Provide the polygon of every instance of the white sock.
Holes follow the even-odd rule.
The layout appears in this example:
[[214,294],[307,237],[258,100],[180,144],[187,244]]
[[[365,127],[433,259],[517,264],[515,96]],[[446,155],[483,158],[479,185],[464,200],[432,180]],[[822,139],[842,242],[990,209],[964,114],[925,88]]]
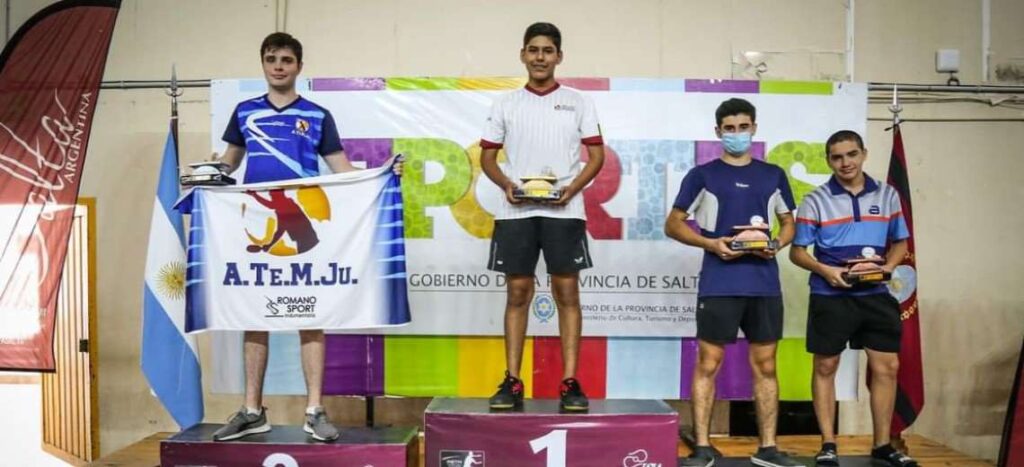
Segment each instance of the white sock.
[[260,409],[256,409],[246,406],[246,410],[247,414],[255,415],[259,415],[262,411]]
[[314,415],[316,412],[316,410],[321,408],[321,406],[310,406],[305,410],[306,415]]

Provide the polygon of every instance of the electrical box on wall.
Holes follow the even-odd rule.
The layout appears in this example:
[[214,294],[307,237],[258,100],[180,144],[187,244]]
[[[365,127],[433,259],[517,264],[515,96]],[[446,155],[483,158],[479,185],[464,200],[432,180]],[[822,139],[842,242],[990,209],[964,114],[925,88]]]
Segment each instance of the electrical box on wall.
[[959,71],[960,53],[958,49],[940,49],[936,51],[936,56],[935,60],[936,64],[936,72],[943,73],[956,73]]

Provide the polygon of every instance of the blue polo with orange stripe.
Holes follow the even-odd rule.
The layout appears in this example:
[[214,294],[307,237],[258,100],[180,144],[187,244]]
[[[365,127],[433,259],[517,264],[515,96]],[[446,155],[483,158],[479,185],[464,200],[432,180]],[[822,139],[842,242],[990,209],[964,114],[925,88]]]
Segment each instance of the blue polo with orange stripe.
[[[884,257],[889,244],[909,238],[910,234],[903,216],[898,192],[887,184],[880,184],[865,173],[865,185],[861,192],[854,195],[841,186],[834,176],[826,183],[805,196],[797,212],[795,237],[792,245],[807,247],[813,245],[815,258],[821,263],[834,266],[844,266],[846,260],[861,256],[866,247],[874,248],[875,254]],[[836,295],[866,295],[887,292],[884,285],[849,289],[832,287],[821,275],[812,273],[809,282],[812,294]]]

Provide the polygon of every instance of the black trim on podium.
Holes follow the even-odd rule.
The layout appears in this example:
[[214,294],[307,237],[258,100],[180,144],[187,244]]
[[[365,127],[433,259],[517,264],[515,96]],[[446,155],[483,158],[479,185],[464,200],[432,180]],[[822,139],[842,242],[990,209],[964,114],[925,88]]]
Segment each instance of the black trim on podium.
[[[777,435],[816,435],[820,433],[812,401],[779,401]],[[754,401],[731,401],[729,416],[729,436],[758,436],[758,427],[756,415],[756,405]],[[837,401],[837,406],[834,430],[838,429],[839,414]]]

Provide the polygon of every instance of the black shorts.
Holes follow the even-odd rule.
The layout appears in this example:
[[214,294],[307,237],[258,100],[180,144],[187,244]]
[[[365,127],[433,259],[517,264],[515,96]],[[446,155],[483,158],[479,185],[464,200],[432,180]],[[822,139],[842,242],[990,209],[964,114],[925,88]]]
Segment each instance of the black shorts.
[[814,294],[810,295],[806,345],[808,352],[819,355],[839,355],[849,344],[850,348],[857,349],[867,348],[875,351],[896,353],[900,351],[902,327],[899,302],[887,292],[869,295],[859,296],[842,295],[834,296]]
[[748,341],[760,343],[775,342],[782,338],[783,318],[783,300],[781,296],[773,297],[732,297],[708,297],[698,298],[696,317],[698,339],[718,344],[730,344],[736,342],[738,330],[742,329]]
[[568,274],[592,267],[587,240],[585,220],[539,217],[532,217],[520,219],[496,220],[490,248],[488,269],[508,274],[527,275],[534,275],[540,252],[543,251],[548,274]]

